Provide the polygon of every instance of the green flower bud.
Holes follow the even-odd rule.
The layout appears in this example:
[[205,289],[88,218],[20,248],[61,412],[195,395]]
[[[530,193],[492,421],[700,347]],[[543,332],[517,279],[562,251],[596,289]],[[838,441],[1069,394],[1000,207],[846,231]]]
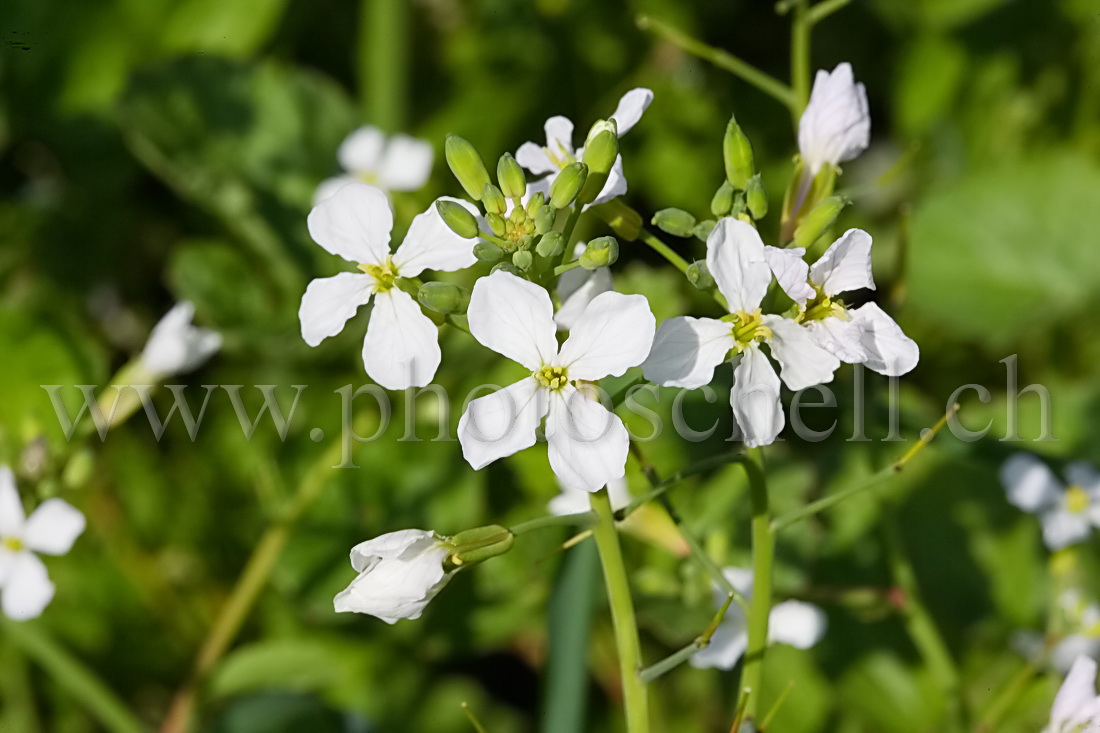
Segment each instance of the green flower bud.
[[705,242],[716,225],[716,220],[703,220],[697,223],[692,233],[697,238]]
[[766,191],[762,182],[762,178],[760,174],[756,174],[749,180],[745,195],[748,210],[753,219],[759,220],[765,217],[768,211],[768,200]]
[[717,218],[729,215],[733,205],[734,195],[735,191],[732,185],[728,181],[725,180],[713,196],[710,207],[713,215]]
[[829,229],[847,204],[847,200],[842,196],[836,195],[825,199],[811,210],[796,228],[794,235],[794,245],[798,247],[809,247]]
[[521,270],[526,271],[533,265],[534,259],[532,253],[527,250],[521,250],[516,252],[512,256],[512,264]]
[[550,231],[554,224],[556,217],[556,210],[551,207],[543,207],[537,213],[534,218],[535,230],[537,234],[544,234]]
[[516,267],[510,262],[499,262],[490,269],[490,274],[500,271],[504,271],[522,278],[524,273]]
[[545,194],[541,191],[535,193],[529,200],[525,208],[527,215],[533,218],[545,206],[546,198]]
[[690,283],[699,290],[708,290],[715,286],[715,282],[708,269],[705,261],[696,261],[689,265],[685,273]]
[[490,525],[460,532],[450,539],[450,545],[455,549],[448,559],[453,566],[463,566],[472,565],[506,553],[512,549],[514,542],[514,536],[510,530],[497,525]]
[[503,215],[507,208],[507,203],[500,189],[488,182],[483,189],[481,200],[487,212]]
[[612,229],[619,238],[629,241],[635,241],[641,232],[642,226],[642,218],[638,212],[618,199],[614,199],[597,207],[600,216]]
[[503,217],[495,213],[491,212],[487,214],[486,218],[491,230],[497,237],[504,237],[507,231],[506,221]]
[[584,147],[583,161],[589,168],[590,174],[607,174],[611,169],[619,152],[617,128],[614,120],[598,121],[591,129]]
[[494,243],[485,241],[480,241],[473,247],[473,253],[479,261],[487,263],[494,263],[499,261],[503,256],[503,251],[499,246]]
[[577,197],[583,186],[588,175],[587,166],[582,162],[575,162],[565,167],[557,176],[551,186],[550,195],[550,205],[556,209],[562,209],[568,207]]
[[611,265],[617,260],[619,247],[616,238],[609,236],[604,236],[590,241],[579,259],[581,267],[587,270],[593,270]]
[[474,147],[465,139],[453,134],[448,134],[445,143],[445,156],[449,167],[470,198],[479,200],[486,184],[490,182],[489,175],[481,158]]
[[723,153],[726,176],[728,181],[735,189],[744,190],[747,186],[749,178],[754,174],[754,164],[751,144],[732,116],[727,126],[723,142]]
[[497,181],[504,196],[510,199],[521,198],[526,192],[526,180],[523,170],[510,153],[504,153],[498,161],[497,172]]
[[422,284],[417,293],[417,299],[424,307],[436,312],[446,314],[464,314],[469,304],[470,296],[470,289],[454,284],[436,281]]
[[543,235],[536,247],[536,251],[539,256],[546,258],[552,258],[559,257],[564,250],[564,237],[561,232],[551,231]]
[[463,238],[472,238],[478,235],[479,229],[477,221],[472,213],[459,203],[442,199],[436,202],[436,208],[444,222],[454,233]]
[[694,216],[687,212],[677,208],[667,208],[656,212],[652,219],[652,223],[663,231],[676,236],[683,237],[690,236],[696,224],[696,220]]

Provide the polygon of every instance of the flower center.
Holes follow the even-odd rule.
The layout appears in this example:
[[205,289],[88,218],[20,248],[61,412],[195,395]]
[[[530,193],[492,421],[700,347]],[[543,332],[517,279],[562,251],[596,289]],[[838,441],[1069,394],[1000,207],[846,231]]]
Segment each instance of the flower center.
[[363,171],[355,174],[355,178],[360,181],[367,184],[377,186],[379,178],[375,171]]
[[533,376],[540,385],[551,390],[559,390],[567,384],[568,380],[568,372],[566,367],[545,365],[533,373]]
[[848,320],[847,311],[842,301],[830,299],[816,284],[814,288],[816,292],[815,296],[805,304],[805,306],[796,318],[797,322],[821,321],[829,317],[835,317]]
[[547,145],[543,149],[550,161],[562,169],[571,163],[576,162],[576,158],[565,149],[560,140],[557,144],[558,151],[552,150],[551,146]]
[[732,334],[736,344],[736,351],[739,353],[752,343],[762,339],[769,338],[772,334],[771,330],[763,324],[761,309],[758,309],[751,313],[740,311],[734,313],[724,318],[732,323]]
[[534,221],[527,214],[524,207],[516,206],[505,221],[505,230],[504,239],[521,247],[531,242],[536,232]]
[[387,257],[385,261],[382,265],[367,264],[360,264],[359,269],[374,278],[376,282],[375,291],[379,293],[386,292],[392,289],[398,276],[398,272],[390,257]]
[[1084,512],[1090,507],[1090,499],[1088,494],[1082,487],[1076,486],[1070,486],[1065,493],[1065,506],[1068,511],[1075,514],[1079,514]]
[[2,546],[6,549],[12,552],[21,552],[24,548],[24,544],[22,540],[16,537],[4,537],[2,540]]

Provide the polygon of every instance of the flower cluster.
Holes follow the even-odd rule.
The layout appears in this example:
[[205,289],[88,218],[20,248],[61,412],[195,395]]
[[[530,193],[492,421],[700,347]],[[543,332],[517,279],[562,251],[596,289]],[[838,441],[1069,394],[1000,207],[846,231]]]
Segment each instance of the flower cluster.
[[1009,501],[1019,508],[1040,517],[1043,539],[1049,549],[1058,550],[1083,542],[1090,534],[1093,528],[1100,525],[1100,473],[1084,462],[1075,462],[1068,465],[1065,472],[1069,485],[1063,484],[1046,465],[1031,454],[1020,453],[1012,456],[1001,466],[1001,479]]

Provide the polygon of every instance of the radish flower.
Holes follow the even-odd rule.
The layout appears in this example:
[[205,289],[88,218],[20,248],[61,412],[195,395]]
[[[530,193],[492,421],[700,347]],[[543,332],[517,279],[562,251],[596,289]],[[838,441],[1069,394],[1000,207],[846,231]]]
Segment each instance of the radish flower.
[[1049,549],[1058,550],[1085,541],[1094,527],[1100,526],[1100,474],[1083,462],[1071,463],[1066,470],[1069,486],[1063,485],[1045,464],[1030,454],[1019,453],[1010,457],[1001,467],[1000,477],[1010,503],[1027,512],[1039,515],[1042,526],[1043,539]]
[[376,186],[385,191],[415,191],[424,186],[430,176],[434,154],[431,144],[403,134],[394,135],[388,138],[381,130],[372,126],[363,126],[352,132],[338,148],[337,157],[344,174],[323,180],[314,194],[314,206],[350,183],[359,182]]
[[831,73],[820,69],[816,75],[809,102],[800,120],[798,134],[799,150],[811,177],[816,175],[825,165],[835,165],[853,159],[862,153],[869,145],[870,121],[865,85],[855,82],[851,65],[842,62]]
[[148,375],[160,379],[192,371],[202,365],[219,350],[222,344],[220,333],[192,325],[195,310],[192,303],[185,301],[177,304],[154,326],[140,358],[141,367]]

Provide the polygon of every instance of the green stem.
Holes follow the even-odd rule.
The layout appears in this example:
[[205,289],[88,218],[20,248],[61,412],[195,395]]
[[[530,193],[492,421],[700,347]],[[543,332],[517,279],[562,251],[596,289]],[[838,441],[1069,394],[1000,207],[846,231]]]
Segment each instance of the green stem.
[[408,4],[406,0],[364,0],[362,6],[359,49],[359,80],[364,114],[378,126],[389,132],[400,132],[406,123],[406,108],[408,72],[407,44]]
[[641,671],[641,676],[644,682],[648,684],[672,670],[689,659],[696,653],[709,645],[714,634],[717,630],[734,598],[734,594],[730,593],[702,634],[685,647]]
[[562,232],[565,244],[558,267],[563,267],[571,262],[574,247],[572,239],[577,223],[583,210],[583,205],[576,203],[570,213]]
[[689,263],[649,230],[643,228],[639,234],[639,238],[655,251],[657,252],[682,273],[686,274]]
[[757,720],[760,707],[764,657],[767,645],[769,617],[772,603],[772,572],[774,559],[775,539],[769,514],[769,502],[762,456],[758,448],[746,450],[746,456],[750,459],[744,464],[748,474],[750,499],[752,514],[751,533],[753,561],[753,590],[748,617],[748,640],[742,673],[737,707],[744,710],[744,720]]
[[32,660],[47,671],[56,682],[82,703],[103,727],[112,733],[143,733],[146,729],[104,683],[81,662],[46,634],[36,623],[14,622],[0,616],[0,624],[9,638]]
[[644,14],[638,16],[636,21],[639,29],[651,31],[685,51],[733,74],[772,97],[793,110],[797,102],[795,95],[790,88],[778,80],[728,52],[710,46],[663,22]]
[[556,266],[552,274],[556,277],[561,275],[580,266],[580,259]]
[[552,515],[541,517],[523,522],[514,526],[510,529],[511,533],[516,536],[548,527],[565,526],[578,526],[586,529],[594,523],[595,518],[590,511],[576,514],[562,515]]
[[985,709],[975,727],[975,733],[993,733],[998,730],[1001,721],[1012,707],[1020,698],[1027,686],[1039,671],[1035,663],[1029,662],[1022,667],[1008,682]]
[[641,665],[640,643],[632,599],[614,517],[607,491],[603,489],[591,495],[590,500],[598,521],[594,529],[594,535],[602,566],[610,605],[615,639],[619,658],[628,733],[650,733],[648,691],[640,675]]
[[812,6],[808,11],[808,21],[810,25],[815,25],[834,13],[840,10],[850,4],[852,0],[824,0]]
[[799,0],[794,6],[794,13],[791,34],[791,84],[795,103],[791,107],[796,131],[803,111],[808,102],[810,90],[810,38],[811,24],[807,11],[806,0]]

